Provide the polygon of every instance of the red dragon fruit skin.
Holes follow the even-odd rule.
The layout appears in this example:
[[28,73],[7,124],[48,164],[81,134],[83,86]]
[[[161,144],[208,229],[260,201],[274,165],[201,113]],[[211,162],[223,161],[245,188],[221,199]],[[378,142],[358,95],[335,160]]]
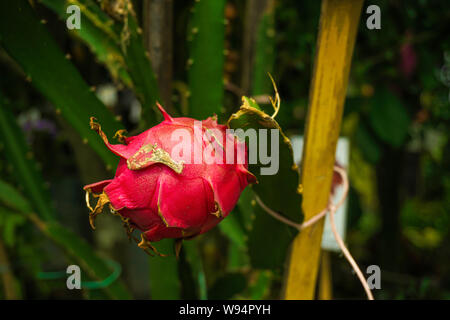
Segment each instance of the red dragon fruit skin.
[[[135,229],[142,231],[140,247],[154,250],[150,243],[166,238],[190,238],[208,231],[216,225],[231,212],[245,187],[250,183],[255,183],[256,179],[247,169],[246,154],[243,162],[236,161],[239,147],[246,151],[244,143],[239,141],[231,134],[226,134],[226,126],[217,124],[216,118],[209,118],[201,122],[201,131],[202,137],[206,132],[207,140],[195,135],[194,131],[195,118],[171,118],[158,103],[158,107],[164,116],[164,121],[136,136],[124,137],[118,132],[119,138],[124,144],[110,144],[100,125],[91,118],[91,128],[101,136],[109,150],[121,158],[119,162],[114,178],[85,186],[87,206],[90,210],[90,224],[94,228],[94,217],[102,212],[103,206],[108,204],[112,213],[120,215],[129,235]],[[234,162],[230,164],[226,162],[225,151],[223,153],[223,161],[205,162],[202,158],[196,164],[193,152],[183,158],[191,161],[176,161],[169,156],[176,145],[180,146],[180,140],[172,139],[172,133],[177,129],[183,129],[190,133],[191,139],[183,142],[191,144],[187,150],[194,150],[194,146],[201,146],[201,152],[211,144],[216,148],[229,148],[230,144],[234,150]],[[89,196],[91,192],[98,200],[95,208],[91,208]],[[208,132],[221,132],[222,140]]]

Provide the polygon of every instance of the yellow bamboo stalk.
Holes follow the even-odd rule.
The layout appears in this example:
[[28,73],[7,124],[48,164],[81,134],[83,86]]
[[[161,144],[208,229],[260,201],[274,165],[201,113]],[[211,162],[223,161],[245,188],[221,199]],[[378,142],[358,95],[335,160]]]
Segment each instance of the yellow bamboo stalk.
[[[302,162],[303,210],[305,217],[305,221],[318,213],[327,206],[332,177],[336,146],[339,135],[351,61],[363,0],[323,0],[322,3],[315,61],[311,85]],[[324,219],[301,232],[294,240],[289,260],[284,295],[285,299],[313,299],[314,295],[319,264],[320,250]]]
[[320,274],[319,285],[318,300],[332,300],[332,282],[331,261],[330,252],[322,250],[320,266]]

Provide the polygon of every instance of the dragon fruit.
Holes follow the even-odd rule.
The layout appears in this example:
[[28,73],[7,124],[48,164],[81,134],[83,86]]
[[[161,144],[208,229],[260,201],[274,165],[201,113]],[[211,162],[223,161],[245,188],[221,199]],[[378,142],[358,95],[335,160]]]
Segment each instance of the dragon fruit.
[[[126,137],[119,130],[115,136],[124,144],[110,144],[99,123],[91,117],[90,125],[101,137],[109,150],[120,157],[114,178],[84,186],[87,206],[90,210],[90,225],[95,229],[94,220],[107,204],[112,213],[121,217],[129,237],[134,239],[148,253],[152,251],[159,254],[151,243],[166,238],[187,239],[206,232],[215,226],[231,212],[245,187],[250,183],[255,183],[256,179],[247,169],[247,150],[244,142],[240,142],[234,135],[226,131],[227,126],[218,124],[215,117],[200,121],[190,118],[173,118],[158,104],[159,109],[165,118],[161,123],[136,136]],[[91,207],[90,194],[98,199],[95,208]],[[140,240],[132,235],[134,229],[142,231]]]

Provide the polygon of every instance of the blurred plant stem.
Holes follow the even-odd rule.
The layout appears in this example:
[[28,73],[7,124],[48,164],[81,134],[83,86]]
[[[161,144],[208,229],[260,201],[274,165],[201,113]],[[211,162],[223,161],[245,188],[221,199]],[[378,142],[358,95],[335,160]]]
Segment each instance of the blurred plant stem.
[[[326,207],[328,203],[333,174],[337,141],[339,137],[354,46],[356,39],[363,0],[347,0],[343,1],[323,0],[321,4],[321,10],[313,74],[311,85],[302,159],[301,178],[303,189],[303,201],[302,206],[306,221]],[[324,219],[322,219],[313,226],[301,232],[296,238],[293,243],[286,280],[285,299],[313,299],[315,295],[316,283],[319,265]]]
[[225,32],[225,25],[227,22],[225,19],[225,0],[216,0],[214,1],[196,1],[192,8],[189,22],[187,39],[189,51],[189,57],[187,63],[189,91],[189,115],[195,118],[203,119],[215,113],[219,116],[219,121],[223,111],[224,87],[224,70],[225,54],[224,50]]
[[162,100],[160,102],[169,113],[173,115],[172,100],[172,85],[173,55],[173,0],[144,0],[143,7],[143,16],[144,38],[145,46],[150,56],[151,63],[157,79],[159,89],[159,93]]
[[13,300],[20,299],[20,295],[17,289],[16,284],[17,282],[13,274],[7,253],[6,249],[2,240],[2,236],[0,233],[0,272],[3,284],[3,288],[6,300]]
[[[273,19],[273,8],[276,0],[248,0],[246,4],[245,15],[243,44],[242,57],[242,65],[241,88],[243,92],[243,95],[248,95],[252,93],[253,83],[258,79],[254,79],[254,74],[259,71],[254,69],[257,56],[265,53],[258,50],[258,41],[262,34],[260,29],[264,16],[270,12]],[[270,68],[270,66],[265,66],[266,68]],[[270,69],[263,73],[271,71]],[[255,94],[261,94],[259,91]]]
[[381,238],[381,262],[383,267],[393,271],[398,271],[400,236],[400,212],[401,210],[399,189],[403,163],[402,160],[402,152],[388,146],[383,150],[383,155],[376,167],[376,171],[378,194],[381,217],[382,217]]

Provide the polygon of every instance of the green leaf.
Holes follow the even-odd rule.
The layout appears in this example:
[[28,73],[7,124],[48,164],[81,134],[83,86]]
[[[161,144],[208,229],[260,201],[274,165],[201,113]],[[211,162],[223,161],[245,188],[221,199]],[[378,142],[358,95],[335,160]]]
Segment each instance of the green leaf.
[[[33,155],[26,142],[24,136],[6,102],[0,94],[0,141],[3,141],[4,147],[4,153],[9,163],[13,170],[13,175],[16,179],[16,182],[23,187],[28,197],[31,201],[36,211],[42,219],[47,220],[54,219],[55,215],[54,209],[51,205],[50,197],[41,174],[36,163],[33,159]],[[5,199],[7,204],[17,210],[25,210],[32,211],[26,205],[24,199],[20,199],[19,195],[13,190],[5,184],[0,184],[0,192],[3,191],[0,199]]]
[[251,227],[254,217],[254,205],[256,205],[256,202],[254,198],[254,192],[251,187],[246,187],[241,194],[238,203],[239,211],[237,212],[239,215],[240,221],[243,226],[244,232],[245,230],[246,234]]
[[[57,244],[88,273],[89,277],[99,280],[105,280],[112,272],[105,260],[98,256],[89,244],[78,236],[55,221],[46,222],[42,220],[30,211],[31,207],[30,203],[16,190],[11,186],[5,182],[0,180],[0,192],[7,192],[7,195],[0,195],[0,203],[6,205],[11,208],[16,210],[35,224],[41,232]],[[120,280],[117,280],[103,290],[112,298],[117,299],[131,299],[131,296],[123,284]],[[2,210],[4,215],[6,211]]]
[[198,293],[197,294],[200,300],[207,300],[207,292],[206,281],[202,258],[200,254],[200,249],[199,251],[198,243],[196,239],[191,240],[183,241],[183,249],[185,253],[186,260],[190,267],[192,271],[192,277],[195,282],[198,289]]
[[[108,67],[113,77],[120,77],[124,84],[134,89],[135,93],[141,102],[143,109],[144,127],[147,128],[156,123],[160,116],[159,112],[156,112],[155,105],[159,98],[157,81],[152,68],[151,63],[143,43],[142,33],[139,27],[135,16],[131,12],[128,16],[128,26],[115,21],[104,12],[100,8],[96,3],[90,0],[66,0],[67,5],[72,4],[79,5],[82,13],[83,27],[79,30],[74,30],[89,46],[93,52],[97,55],[98,59]],[[64,18],[66,17],[65,10],[66,4],[61,8],[60,4],[57,9],[53,0],[43,0],[47,5],[56,11]],[[125,27],[129,34],[129,39],[124,39],[120,36]]]
[[193,13],[189,25],[188,33],[189,57],[187,62],[188,72],[188,81],[190,93],[189,100],[189,115],[198,119],[204,119],[214,113],[220,114],[223,106],[224,90],[224,50],[225,28],[225,0],[216,0],[214,1],[196,1],[192,10]]
[[249,285],[249,290],[250,298],[253,300],[260,300],[264,299],[264,298],[268,291],[269,291],[272,278],[272,274],[268,271],[261,271],[257,276],[256,282]]
[[111,27],[115,22],[99,9],[96,4],[90,1],[58,0],[39,0],[46,6],[57,14],[64,22],[69,16],[66,12],[67,7],[74,4],[80,7],[82,27],[79,29],[75,29],[67,31],[76,36],[84,42],[96,56],[99,61],[105,65],[114,79],[120,79],[128,88],[133,86],[130,76],[127,71],[124,59],[120,47],[119,38]]
[[253,192],[249,186],[242,192],[238,201],[238,204],[228,216],[218,225],[223,235],[227,237],[230,241],[227,254],[227,270],[231,271],[240,270],[245,267],[249,267],[249,260],[247,244],[248,238],[248,230],[251,228],[252,222],[253,209],[251,203],[253,196]]
[[7,206],[8,208],[24,213],[28,213],[32,212],[32,208],[26,199],[12,186],[4,181],[0,180],[0,202]]
[[[113,271],[108,265],[105,260],[97,255],[89,244],[71,231],[67,229],[55,222],[51,222],[40,227],[40,229],[52,240],[66,251],[68,255],[74,259],[89,275],[92,278],[100,281],[105,279],[110,276]],[[118,279],[103,289],[112,299],[131,299],[132,297],[122,282]]]
[[272,72],[275,59],[275,30],[274,7],[273,3],[270,3],[263,14],[259,23],[256,41],[254,57],[254,63],[252,85],[252,95],[257,95],[268,94],[272,89],[272,84],[268,76],[268,72]]
[[41,24],[27,1],[22,0],[8,2],[0,1],[0,40],[1,44],[16,62],[20,65],[30,81],[53,105],[56,110],[70,123],[79,134],[81,138],[91,146],[111,168],[117,166],[118,160],[104,145],[101,139],[89,127],[89,119],[92,115],[99,120],[105,133],[111,135],[116,131],[123,128],[120,122],[116,120],[114,116],[97,98],[76,69],[65,57],[42,23]]
[[384,88],[376,93],[371,102],[371,108],[369,116],[370,123],[373,129],[379,137],[380,139],[394,147],[398,148],[403,144],[407,136],[410,122],[409,114],[399,98],[389,91]]
[[374,137],[373,137],[364,123],[360,121],[358,125],[357,129],[355,133],[355,140],[358,147],[362,152],[365,158],[372,163],[377,163],[381,155],[382,150]]
[[17,227],[23,225],[27,222],[25,218],[21,215],[6,208],[0,206],[0,227],[2,227],[2,232],[0,232],[6,245],[10,247],[14,246],[16,239],[16,231]]
[[279,269],[284,265],[288,248],[298,231],[294,228],[290,227],[274,218],[267,213],[263,209],[255,200],[255,193],[253,188],[248,188],[248,194],[244,201],[240,199],[238,203],[240,211],[244,211],[246,216],[251,220],[246,223],[246,243],[251,264],[254,268],[263,269]]
[[[243,104],[238,112],[231,116],[228,123],[231,128],[235,129],[240,128],[244,130],[255,129],[258,140],[248,144],[250,153],[253,145],[259,145],[261,129],[271,129],[278,133],[278,141],[274,141],[278,148],[268,151],[272,155],[278,158],[279,167],[275,174],[268,175],[262,174],[261,168],[265,166],[259,162],[255,164],[249,164],[249,169],[257,178],[259,183],[252,186],[254,192],[266,206],[280,214],[297,223],[301,223],[303,219],[301,207],[303,197],[298,192],[300,175],[298,168],[294,163],[292,147],[289,140],[284,134],[276,121],[260,110],[255,101],[244,97]],[[282,223],[267,214],[254,200],[250,202],[255,204],[251,210],[248,203],[244,206],[240,202],[240,209],[245,212],[253,210],[254,218],[248,237],[249,254],[252,266],[258,268],[281,268],[285,259],[288,247],[293,238],[296,234],[297,230]],[[269,147],[272,143],[270,131],[267,135],[268,142]]]
[[151,298],[157,300],[163,299],[166,300],[173,300],[180,299],[180,283],[178,275],[178,266],[176,258],[174,254],[172,254],[174,246],[174,239],[165,239],[153,244],[159,252],[169,255],[166,257],[161,257],[157,256],[149,258],[150,264],[150,290]]
[[232,212],[219,224],[219,228],[222,233],[231,240],[234,245],[241,249],[245,247],[245,234],[239,222],[237,215],[233,212]]
[[[66,1],[66,9],[68,5],[77,5],[80,9],[81,13],[95,26],[117,43],[120,43],[120,36],[121,26],[105,12],[99,7],[98,2],[100,1],[92,0],[57,0],[61,2]],[[83,18],[81,22],[83,28]],[[42,1],[49,1],[47,0],[39,0]],[[68,14],[65,15],[68,17]]]
[[[253,189],[263,202],[272,209],[284,215],[294,221],[301,223],[303,216],[301,210],[302,197],[298,192],[300,177],[298,168],[294,162],[292,146],[289,139],[284,134],[276,121],[262,111],[258,109],[255,100],[244,97],[243,104],[238,112],[232,115],[228,123],[230,128],[235,129],[241,128],[242,130],[254,129],[258,140],[251,143],[260,146],[260,129],[268,129],[267,138],[268,150],[272,143],[279,148],[267,152],[278,159],[278,170],[273,174],[262,174],[261,169],[270,165],[264,165],[259,162],[255,164],[249,164],[249,171],[257,177],[259,183],[253,185]],[[278,141],[272,142],[271,131],[278,132]],[[251,151],[252,145],[248,145],[249,151]]]
[[158,86],[154,72],[153,72],[150,60],[149,55],[144,46],[143,39],[141,35],[142,31],[139,27],[135,17],[130,12],[128,19],[128,26],[130,34],[128,43],[123,49],[123,54],[131,77],[134,85],[134,90],[141,102],[142,108],[143,125],[145,129],[156,124],[162,117],[156,108],[156,103],[159,99]]
[[245,245],[242,249],[233,243],[230,243],[228,247],[227,256],[227,265],[226,270],[229,271],[238,271],[244,269],[242,268],[247,268],[250,266],[249,257],[247,253],[247,244],[245,241]]
[[[279,221],[271,216],[258,205],[254,207],[255,218],[248,236],[248,245],[251,264],[254,268],[263,269],[278,269],[282,268],[285,262],[288,248],[298,232],[297,230]],[[298,211],[301,211],[300,206]]]
[[208,292],[209,299],[214,300],[223,300],[232,299],[236,295],[242,292],[247,287],[247,282],[246,278],[243,274],[239,273],[228,273],[216,280],[214,284]]

